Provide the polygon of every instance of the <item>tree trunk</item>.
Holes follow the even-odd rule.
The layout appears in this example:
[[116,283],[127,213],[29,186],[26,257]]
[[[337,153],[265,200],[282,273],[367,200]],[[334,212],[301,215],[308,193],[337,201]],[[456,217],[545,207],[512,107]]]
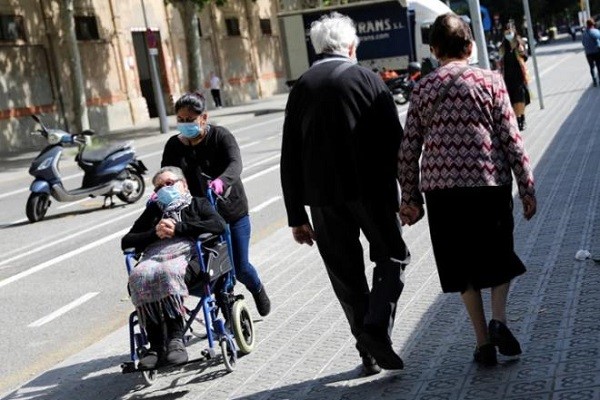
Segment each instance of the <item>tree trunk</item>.
[[186,45],[186,49],[188,68],[188,91],[203,90],[203,76],[198,23],[198,18],[197,13],[198,9],[196,4],[189,0],[185,0],[177,4],[183,24]]
[[74,127],[76,132],[79,133],[89,128],[89,124],[88,113],[84,88],[83,74],[81,64],[81,60],[77,43],[75,28],[73,0],[62,0],[61,3],[62,8],[61,13],[62,27],[64,32],[68,58],[68,65],[71,75],[72,97],[72,110],[74,118]]

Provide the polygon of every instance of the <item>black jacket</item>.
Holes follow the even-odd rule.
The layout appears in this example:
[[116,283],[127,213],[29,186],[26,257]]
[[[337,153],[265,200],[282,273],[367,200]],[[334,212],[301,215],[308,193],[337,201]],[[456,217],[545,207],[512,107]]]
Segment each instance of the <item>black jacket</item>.
[[236,221],[248,214],[248,203],[241,177],[243,167],[240,149],[233,134],[223,127],[211,125],[206,137],[199,144],[192,146],[184,144],[176,135],[171,137],[165,145],[161,166],[176,166],[182,169],[186,178],[192,196],[205,197],[207,188],[207,179],[202,175],[203,173],[214,179],[219,178],[224,182],[226,191],[231,188],[226,200],[218,202],[218,211],[229,224]]
[[[208,233],[221,234],[225,229],[225,222],[221,216],[217,213],[207,199],[195,197],[189,206],[183,209],[181,213],[181,222],[176,223],[175,228],[175,235],[195,238],[203,233]],[[162,212],[156,203],[150,203],[136,221],[131,229],[122,239],[121,246],[123,250],[129,248],[135,248],[138,253],[142,252],[146,247],[160,239],[156,234],[155,228],[162,217]]]
[[303,205],[318,206],[334,205],[369,197],[398,205],[397,172],[398,151],[403,132],[391,93],[378,75],[363,67],[350,63],[349,59],[333,55],[324,55],[322,60],[316,63],[296,81],[288,98],[283,133],[281,165],[281,176],[284,199],[290,226],[298,226],[309,221]]

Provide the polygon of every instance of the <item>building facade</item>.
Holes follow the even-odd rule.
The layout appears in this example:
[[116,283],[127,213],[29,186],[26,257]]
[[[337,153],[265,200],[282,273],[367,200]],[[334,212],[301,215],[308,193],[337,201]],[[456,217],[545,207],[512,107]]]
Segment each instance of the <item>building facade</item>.
[[[167,113],[172,113],[172,101],[184,92],[188,81],[185,38],[178,9],[161,0],[0,0],[0,153],[4,154],[31,148],[39,148],[40,143],[28,135],[33,127],[32,114],[43,114],[46,125],[67,128],[75,126],[75,94],[73,88],[74,64],[80,68],[90,128],[98,132],[134,127],[157,115],[150,57],[154,58]],[[271,0],[230,0],[223,6],[208,4],[198,14],[201,49],[202,80],[208,92],[210,71],[214,71],[222,80],[222,95],[225,105],[232,105],[285,91],[285,70],[277,21],[278,3]],[[64,3],[72,3],[79,63],[74,63],[69,51],[69,37],[64,18]],[[148,46],[157,49],[149,52]]]

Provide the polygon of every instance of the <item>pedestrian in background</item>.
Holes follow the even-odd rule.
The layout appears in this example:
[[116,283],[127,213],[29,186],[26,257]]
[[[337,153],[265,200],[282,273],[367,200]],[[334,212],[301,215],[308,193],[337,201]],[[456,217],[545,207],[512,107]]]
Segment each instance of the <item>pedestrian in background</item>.
[[251,230],[247,198],[241,176],[243,166],[239,147],[232,133],[224,127],[209,124],[204,96],[199,92],[185,94],[175,102],[175,111],[177,115],[177,127],[180,133],[171,137],[165,145],[161,166],[177,166],[183,170],[192,196],[205,197],[208,186],[221,198],[216,205],[219,213],[229,225],[231,234],[232,252],[236,276],[237,280],[244,284],[253,296],[258,312],[262,316],[269,314],[271,306],[270,300],[254,266],[249,261],[249,250]]
[[591,18],[586,21],[586,28],[582,35],[582,43],[584,47],[587,61],[589,65],[594,87],[598,86],[598,75],[600,72],[600,31],[595,28],[595,21]]
[[500,60],[499,65],[501,73],[502,72],[513,110],[516,115],[519,129],[523,131],[526,127],[525,116],[525,106],[530,103],[530,95],[528,85],[528,76],[526,64],[527,58],[527,54],[524,42],[517,34],[513,23],[509,22],[506,26],[504,32],[504,38],[499,50],[499,54]]
[[[511,280],[525,271],[525,267],[513,250],[512,182],[511,170],[515,174],[526,220],[536,213],[536,201],[532,172],[502,78],[495,72],[466,65],[472,50],[472,34],[468,25],[457,15],[449,13],[438,17],[432,26],[430,43],[441,66],[421,80],[414,89],[407,117],[406,130],[402,143],[399,161],[402,196],[400,212],[403,224],[413,225],[424,214],[419,189],[425,193],[430,233],[434,255],[443,292],[459,292],[473,324],[477,343],[474,358],[476,362],[489,366],[497,363],[496,346],[502,355],[516,355],[521,353],[520,345],[506,325],[506,304]],[[481,294],[483,288],[491,288],[492,318],[487,326]]]
[[[398,212],[397,158],[402,132],[397,110],[389,90],[379,76],[371,70],[357,65],[356,50],[359,42],[354,23],[349,17],[335,12],[312,23],[310,31],[311,42],[319,58],[296,82],[288,98],[284,123],[281,162],[281,179],[288,220],[294,238],[298,243],[312,245],[315,240],[325,265],[335,293],[343,308],[355,338],[365,374],[379,373],[380,369],[403,369],[403,361],[392,349],[391,334],[398,300],[403,288],[403,271],[409,260],[409,253],[402,238]],[[366,277],[362,246],[359,237],[362,230],[370,245],[370,258],[375,264],[371,290]],[[312,225],[304,206],[310,206]]]
[[215,107],[219,109],[222,108],[221,91],[221,81],[219,77],[213,72],[215,71],[211,71],[210,76],[210,82],[211,94],[213,98],[215,105]]

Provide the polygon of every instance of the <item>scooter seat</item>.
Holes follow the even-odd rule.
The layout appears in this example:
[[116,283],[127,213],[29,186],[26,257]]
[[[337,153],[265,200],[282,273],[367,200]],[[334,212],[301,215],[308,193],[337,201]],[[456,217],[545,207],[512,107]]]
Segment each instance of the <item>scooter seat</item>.
[[80,157],[81,161],[88,163],[94,163],[102,161],[111,155],[120,151],[131,148],[131,141],[116,144],[109,146],[109,147],[91,150],[84,150]]

